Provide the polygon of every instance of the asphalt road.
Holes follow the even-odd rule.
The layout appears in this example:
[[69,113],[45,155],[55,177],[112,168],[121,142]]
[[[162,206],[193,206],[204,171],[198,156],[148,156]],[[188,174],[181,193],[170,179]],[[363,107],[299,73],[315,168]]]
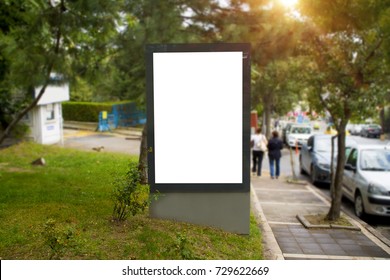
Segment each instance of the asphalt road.
[[138,156],[140,151],[140,138],[132,136],[128,136],[107,132],[97,132],[78,130],[64,129],[64,146],[82,150],[86,150],[93,151],[100,150],[100,152],[112,152],[129,154]]

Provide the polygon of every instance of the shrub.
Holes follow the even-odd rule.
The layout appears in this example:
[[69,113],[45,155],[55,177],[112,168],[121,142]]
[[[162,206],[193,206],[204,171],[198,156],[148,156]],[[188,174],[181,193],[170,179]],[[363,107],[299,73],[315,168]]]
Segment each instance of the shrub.
[[114,189],[112,193],[112,198],[114,203],[113,216],[114,220],[119,221],[123,221],[127,219],[129,215],[135,216],[135,215],[143,212],[147,207],[150,203],[149,196],[149,186],[140,183],[141,179],[141,175],[136,163],[132,162],[126,176],[122,177],[116,178],[114,182]]
[[193,246],[193,242],[190,241],[186,234],[187,233],[183,233],[179,232],[176,236],[176,240],[175,241],[172,249],[184,260],[191,260],[198,259],[195,255],[191,249],[191,246]]
[[12,136],[16,138],[17,139],[21,139],[28,136],[30,132],[30,127],[26,124],[21,122],[17,124],[12,131]]
[[99,111],[105,111],[110,112],[112,107],[112,103],[104,103],[82,102],[63,102],[62,105],[63,116],[64,120],[71,121],[95,122],[98,122],[99,118]]
[[67,249],[72,248],[76,246],[74,229],[70,227],[61,229],[57,226],[56,220],[52,219],[48,219],[45,224],[43,229],[42,234],[44,238],[45,245],[47,245],[50,249],[50,259],[57,259],[61,257]]

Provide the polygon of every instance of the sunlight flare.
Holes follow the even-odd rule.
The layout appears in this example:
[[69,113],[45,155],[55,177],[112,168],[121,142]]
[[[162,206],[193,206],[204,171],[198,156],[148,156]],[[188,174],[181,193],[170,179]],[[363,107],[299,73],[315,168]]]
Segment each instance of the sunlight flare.
[[281,4],[288,8],[294,7],[297,4],[298,0],[279,0]]

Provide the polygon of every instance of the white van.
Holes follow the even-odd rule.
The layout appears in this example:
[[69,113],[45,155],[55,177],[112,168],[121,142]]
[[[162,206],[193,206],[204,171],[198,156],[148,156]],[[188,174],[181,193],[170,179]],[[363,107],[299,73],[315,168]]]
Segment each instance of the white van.
[[292,125],[289,131],[287,144],[291,147],[297,147],[295,146],[301,147],[305,142],[306,144],[308,139],[312,134],[313,136],[313,129],[310,125],[304,124],[296,124]]

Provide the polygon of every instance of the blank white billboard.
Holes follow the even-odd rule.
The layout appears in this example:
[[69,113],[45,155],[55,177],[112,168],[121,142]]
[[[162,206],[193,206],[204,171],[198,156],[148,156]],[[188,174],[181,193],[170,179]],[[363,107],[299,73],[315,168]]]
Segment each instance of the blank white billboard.
[[154,125],[154,175],[156,184],[243,184],[243,51],[214,52],[153,52],[153,95]]

